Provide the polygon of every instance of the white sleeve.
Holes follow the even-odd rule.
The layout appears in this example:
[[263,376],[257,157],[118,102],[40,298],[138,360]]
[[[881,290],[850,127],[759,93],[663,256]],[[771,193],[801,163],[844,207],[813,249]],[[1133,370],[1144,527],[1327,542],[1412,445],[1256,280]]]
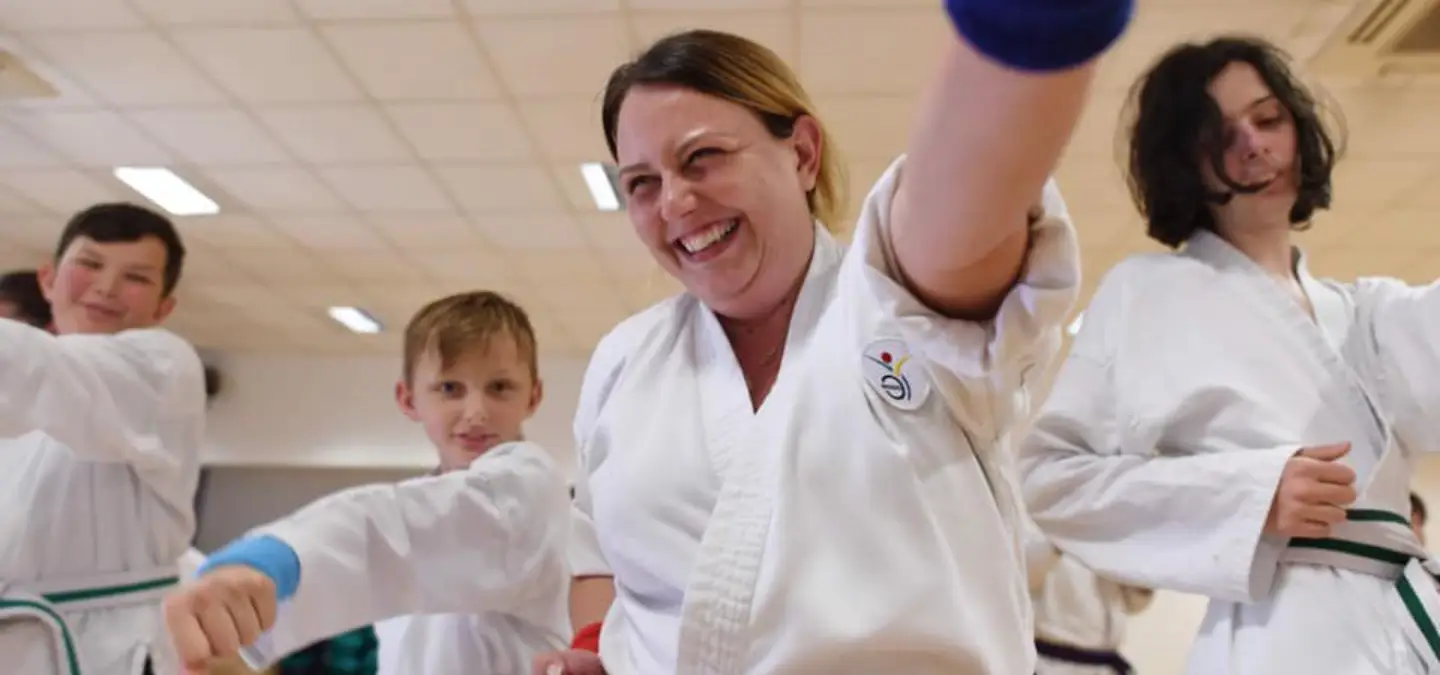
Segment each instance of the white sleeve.
[[1393,417],[1394,428],[1401,442],[1408,450],[1440,452],[1440,281],[1424,287],[1414,287],[1393,279],[1366,278],[1356,284],[1357,304],[1368,323],[1369,332],[1382,367],[1382,397]]
[[[1285,463],[1300,447],[1264,448],[1208,447],[1203,454],[1179,455],[1131,422],[1124,396],[1129,389],[1117,383],[1111,352],[1103,335],[1125,325],[1109,278],[1092,299],[1084,325],[1056,379],[1055,386],[1021,445],[1020,466],[1024,496],[1030,515],[1053,543],[1104,578],[1139,587],[1169,589],[1233,601],[1251,601],[1267,594],[1283,543],[1262,539],[1262,530]],[[1185,401],[1178,407],[1220,405],[1213,401]]]
[[[997,438],[1023,414],[1029,402],[1017,400],[1032,376],[1042,373],[1059,350],[1062,326],[1077,296],[1080,278],[1078,242],[1065,203],[1054,180],[1047,183],[1041,196],[1042,215],[1032,224],[1028,253],[1021,275],[991,320],[976,322],[949,318],[924,305],[902,282],[888,233],[891,205],[905,164],[902,156],[881,177],[863,204],[850,252],[841,271],[841,300],[860,304],[856,318],[881,316],[913,352],[923,356],[936,389],[967,429],[986,438]],[[869,327],[862,329],[862,337],[869,339]]]
[[277,537],[294,549],[302,567],[297,593],[282,605],[276,624],[247,654],[247,660],[266,664],[314,641],[393,617],[409,614],[502,612],[519,613],[554,596],[555,588],[568,586],[569,575],[565,564],[568,490],[564,479],[544,450],[533,444],[523,442],[500,445],[473,462],[466,471],[346,490],[320,499],[286,519],[255,531]]
[[194,349],[180,337],[160,329],[134,330],[112,335],[69,335],[57,337],[18,321],[0,319],[0,438],[12,438],[35,431],[42,431],[88,461],[127,463],[143,470],[175,471],[194,460],[173,454],[198,448],[168,448],[157,434],[157,423],[168,417],[203,417],[205,403],[202,365]]
[[621,372],[625,359],[624,349],[629,343],[626,336],[631,324],[626,322],[607,335],[597,344],[583,378],[573,425],[577,463],[574,498],[571,505],[571,532],[569,561],[573,576],[614,576],[600,545],[593,514],[592,493],[589,484],[589,477],[604,459],[597,454],[589,442],[598,418],[611,391]]

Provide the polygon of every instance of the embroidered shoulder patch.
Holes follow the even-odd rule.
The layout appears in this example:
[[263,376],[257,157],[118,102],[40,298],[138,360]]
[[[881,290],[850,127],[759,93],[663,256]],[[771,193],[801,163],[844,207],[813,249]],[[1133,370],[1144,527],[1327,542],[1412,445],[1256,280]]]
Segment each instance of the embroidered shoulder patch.
[[861,366],[864,379],[887,403],[901,410],[912,411],[923,405],[928,397],[931,386],[928,375],[919,363],[914,362],[914,358],[905,342],[897,339],[880,339],[872,342],[863,349]]

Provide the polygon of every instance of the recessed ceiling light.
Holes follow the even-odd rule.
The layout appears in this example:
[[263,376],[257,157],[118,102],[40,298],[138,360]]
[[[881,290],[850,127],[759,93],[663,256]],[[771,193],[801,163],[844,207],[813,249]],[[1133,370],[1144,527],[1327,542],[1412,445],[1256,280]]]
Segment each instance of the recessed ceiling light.
[[363,310],[355,307],[338,306],[329,308],[328,313],[331,318],[353,332],[360,334],[379,334],[382,330],[382,326],[375,318]]
[[155,167],[119,167],[114,170],[115,177],[156,205],[172,215],[177,216],[212,215],[220,212],[219,205],[190,184],[168,169]]
[[598,209],[602,211],[617,211],[621,209],[622,205],[619,191],[616,185],[616,178],[605,164],[592,162],[581,164],[581,172],[590,193]]
[[1083,326],[1084,313],[1082,312],[1075,317],[1075,319],[1067,326],[1066,330],[1067,334],[1072,337],[1076,336]]

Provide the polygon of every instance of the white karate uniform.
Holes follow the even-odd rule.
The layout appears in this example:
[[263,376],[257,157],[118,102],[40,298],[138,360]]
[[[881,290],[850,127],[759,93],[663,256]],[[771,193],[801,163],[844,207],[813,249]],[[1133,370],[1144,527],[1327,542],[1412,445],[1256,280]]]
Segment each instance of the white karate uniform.
[[464,470],[399,482],[353,488],[322,498],[289,517],[255,530],[278,538],[294,548],[301,563],[301,580],[296,594],[282,605],[276,625],[257,643],[241,652],[247,663],[257,671],[314,642],[387,619],[407,617],[398,645],[392,639],[382,657],[397,673],[435,675],[505,675],[528,672],[534,655],[565,647],[569,638],[567,545],[569,500],[565,479],[544,450],[531,442],[513,442],[494,447]]
[[[1129,617],[1147,608],[1153,600],[1153,591],[1121,584],[1100,576],[1076,558],[1060,551],[1032,525],[1026,532],[1025,553],[1035,617],[1035,639],[1094,652],[1118,653]],[[1039,654],[1036,675],[1118,675],[1113,666],[1075,663]]]
[[[1100,285],[1054,388],[1022,451],[1024,486],[1032,516],[1054,543],[1100,573],[1135,585],[1203,594],[1213,599],[1188,667],[1193,675],[1271,675],[1278,673],[1365,675],[1422,673],[1435,666],[1435,649],[1422,635],[1403,600],[1434,614],[1436,595],[1420,563],[1406,558],[1425,555],[1408,526],[1409,449],[1440,448],[1440,286],[1413,288],[1392,280],[1365,279],[1351,286],[1313,279],[1297,256],[1297,273],[1318,317],[1313,321],[1283,286],[1219,236],[1201,231],[1180,254],[1145,254],[1120,263]],[[1360,498],[1329,541],[1292,541],[1261,534],[1284,464],[1301,446],[1353,443],[1345,462],[1357,472]]]
[[690,294],[675,297],[626,320],[600,342],[584,379],[575,426],[581,465],[575,505],[575,574],[616,576],[617,598],[604,622],[599,649],[610,675],[814,673],[1029,674],[1035,663],[1019,533],[1021,517],[1007,435],[1027,411],[1023,390],[1058,349],[1059,328],[1076,294],[1078,265],[1075,235],[1057,188],[1049,184],[1023,276],[994,321],[981,324],[947,319],[920,303],[898,281],[886,231],[902,162],[895,163],[866,199],[849,252],[818,226],[813,256],[797,300],[777,380],[759,412],[754,411],[743,376],[715,315]]
[[112,336],[80,335],[55,336],[15,321],[0,320],[0,663],[4,672],[40,675],[137,675],[151,655],[158,675],[176,673],[174,654],[161,626],[160,599],[177,581],[176,563],[191,541],[195,526],[193,500],[198,479],[205,410],[202,364],[192,347],[177,336],[159,329],[129,331]]

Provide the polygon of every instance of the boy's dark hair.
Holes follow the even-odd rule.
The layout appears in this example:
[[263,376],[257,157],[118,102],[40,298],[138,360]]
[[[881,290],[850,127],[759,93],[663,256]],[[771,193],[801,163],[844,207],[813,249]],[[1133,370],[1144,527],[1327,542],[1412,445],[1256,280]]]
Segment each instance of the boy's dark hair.
[[52,315],[50,305],[43,295],[37,272],[32,270],[11,272],[0,276],[0,300],[14,304],[19,314],[19,319],[36,327],[44,329],[49,327],[52,322]]
[[166,257],[163,279],[163,294],[168,297],[179,283],[183,267],[186,250],[172,222],[164,216],[152,210],[130,203],[105,203],[92,206],[76,214],[69,220],[62,234],[54,254],[57,263],[75,240],[82,237],[101,243],[120,243],[137,242],[149,237],[157,238],[165,247]]
[[1424,502],[1418,494],[1412,491],[1409,495],[1412,515],[1412,517],[1417,516],[1422,524],[1426,523],[1428,519],[1427,514],[1427,510]]
[[[1224,121],[1207,88],[1229,64],[1250,64],[1293,120],[1297,153],[1293,165],[1298,177],[1297,198],[1288,217],[1294,230],[1305,230],[1315,211],[1331,206],[1331,174],[1340,152],[1325,123],[1326,111],[1293,73],[1288,55],[1264,39],[1239,36],[1225,36],[1203,43],[1184,43],[1164,54],[1135,84],[1128,103],[1129,133],[1127,181],[1134,202],[1146,220],[1148,237],[1169,247],[1178,247],[1200,230],[1215,230],[1211,204],[1224,204],[1234,193],[1254,193],[1265,186],[1240,185],[1224,173],[1223,156]],[[1206,186],[1200,169],[1207,162],[1228,189],[1219,196]]]

